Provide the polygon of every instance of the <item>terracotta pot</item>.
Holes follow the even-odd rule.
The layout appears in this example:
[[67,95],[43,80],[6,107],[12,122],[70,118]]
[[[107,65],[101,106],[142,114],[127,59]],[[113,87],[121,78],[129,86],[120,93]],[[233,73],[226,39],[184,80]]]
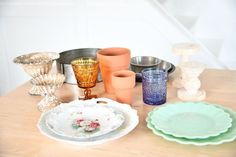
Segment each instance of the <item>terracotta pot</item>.
[[99,66],[102,74],[103,82],[104,80],[105,91],[109,93],[113,93],[113,88],[111,84],[111,81],[112,73],[119,70],[125,70],[129,68],[131,56],[130,58],[130,50],[126,48],[106,48],[99,51],[98,50],[97,57],[99,61]]
[[121,103],[131,104],[132,102],[132,92],[135,85],[135,73],[131,71],[127,70],[121,70],[112,73],[112,84],[117,101]]

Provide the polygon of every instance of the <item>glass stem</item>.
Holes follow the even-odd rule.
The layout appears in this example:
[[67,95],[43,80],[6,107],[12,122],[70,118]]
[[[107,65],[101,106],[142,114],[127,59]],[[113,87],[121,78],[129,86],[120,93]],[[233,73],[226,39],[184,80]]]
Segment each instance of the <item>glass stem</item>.
[[90,88],[86,88],[84,91],[85,99],[89,99],[91,94],[91,89]]

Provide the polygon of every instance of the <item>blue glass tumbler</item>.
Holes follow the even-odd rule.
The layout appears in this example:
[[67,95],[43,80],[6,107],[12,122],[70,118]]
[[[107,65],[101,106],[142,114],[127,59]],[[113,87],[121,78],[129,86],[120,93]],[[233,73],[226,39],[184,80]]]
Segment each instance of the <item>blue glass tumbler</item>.
[[166,71],[155,68],[148,68],[143,70],[142,71],[142,81],[143,99],[144,103],[151,105],[160,105],[165,103],[166,102],[167,88],[167,73]]

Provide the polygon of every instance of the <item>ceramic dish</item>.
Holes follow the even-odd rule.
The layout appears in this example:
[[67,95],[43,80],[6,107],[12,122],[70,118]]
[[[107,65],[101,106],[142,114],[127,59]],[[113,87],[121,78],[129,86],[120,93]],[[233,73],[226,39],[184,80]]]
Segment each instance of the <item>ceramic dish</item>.
[[222,133],[227,131],[232,125],[230,115],[223,110],[218,108],[214,106],[201,103],[194,103],[188,102],[186,103],[178,103],[166,105],[154,111],[151,117],[151,122],[154,127],[158,130],[160,130],[166,134],[172,135],[176,137],[182,137],[190,139],[196,139],[196,138],[200,139],[207,138],[213,136],[217,136]]
[[122,112],[118,112],[112,108],[111,107],[103,106],[99,105],[101,104],[88,104],[84,103],[79,106],[72,104],[76,104],[76,102],[69,104],[62,104],[51,111],[46,121],[46,123],[49,129],[50,129],[57,134],[64,136],[75,138],[79,138],[84,139],[103,135],[115,130],[120,127],[123,123],[124,121],[124,117]]
[[217,105],[211,104],[218,108],[223,110],[228,113],[233,120],[232,123],[232,127],[230,127],[228,131],[219,135],[219,136],[207,138],[205,139],[194,139],[180,138],[170,135],[166,134],[161,131],[156,129],[151,123],[151,119],[150,118],[155,110],[159,110],[156,107],[153,111],[149,112],[148,116],[146,119],[147,123],[147,127],[152,130],[152,132],[156,135],[160,136],[167,140],[176,142],[182,144],[189,144],[198,146],[213,145],[217,145],[228,142],[234,141],[236,138],[236,113],[230,109],[225,107],[219,106],[221,105]]
[[137,111],[131,108],[130,105],[126,104],[121,104],[115,101],[109,99],[103,98],[97,98],[99,99],[94,99],[83,101],[75,100],[77,101],[70,102],[69,104],[65,104],[67,105],[75,107],[79,107],[80,105],[85,103],[88,104],[96,104],[99,102],[104,102],[107,104],[99,104],[102,106],[113,108],[115,111],[123,114],[125,120],[124,121],[120,127],[106,134],[99,136],[83,139],[71,137],[64,136],[57,134],[49,128],[48,127],[46,123],[47,120],[50,115],[51,111],[46,112],[42,114],[37,125],[41,133],[48,137],[53,139],[56,140],[65,142],[73,144],[85,146],[88,145],[95,145],[100,144],[120,138],[126,135],[132,131],[137,125],[139,121],[137,113]]

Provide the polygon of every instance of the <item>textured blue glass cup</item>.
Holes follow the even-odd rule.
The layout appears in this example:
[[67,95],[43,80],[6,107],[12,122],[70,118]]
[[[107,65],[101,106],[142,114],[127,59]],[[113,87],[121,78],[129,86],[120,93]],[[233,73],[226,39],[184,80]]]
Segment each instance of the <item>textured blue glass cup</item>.
[[142,81],[143,99],[144,103],[151,105],[160,105],[165,103],[166,102],[167,88],[167,73],[166,71],[155,68],[147,68],[142,71]]

